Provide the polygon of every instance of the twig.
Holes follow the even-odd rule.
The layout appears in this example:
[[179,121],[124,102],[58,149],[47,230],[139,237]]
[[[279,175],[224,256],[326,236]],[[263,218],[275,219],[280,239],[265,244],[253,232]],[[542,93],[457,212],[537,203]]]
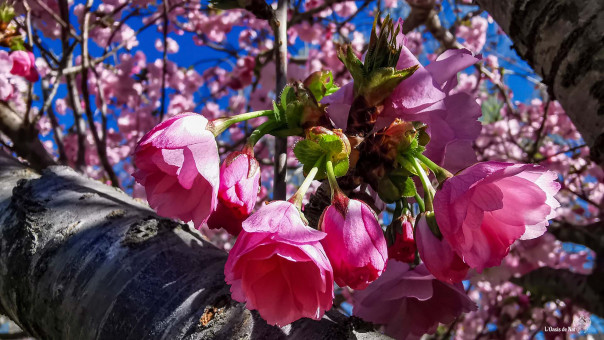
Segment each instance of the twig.
[[[63,140],[63,133],[61,129],[60,125],[51,105],[44,106],[42,113],[47,112],[49,118],[53,129],[55,144],[56,142],[59,155],[59,163],[66,165],[68,161]],[[56,93],[57,83],[49,93],[48,86],[48,81],[44,80],[42,82],[42,91],[45,103],[49,101],[49,104]]]
[[312,19],[315,15],[337,3],[346,1],[348,0],[325,0],[321,5],[314,8],[301,13],[291,19],[286,25],[290,27],[299,23],[306,20]]
[[[275,92],[277,99],[285,86],[287,81],[287,18],[288,0],[278,0],[278,6],[276,12],[276,20],[271,23],[275,37],[275,45],[274,49],[275,53],[276,77],[276,90]],[[276,137],[274,150],[275,154],[274,176],[273,183],[273,200],[284,200],[286,197],[287,153],[287,137]]]
[[53,17],[53,18],[63,29],[67,29],[67,31],[73,38],[79,42],[81,42],[81,37],[78,36],[76,32],[72,29],[70,24],[68,14],[67,16],[63,15],[63,8],[60,9],[62,15],[58,15],[46,4],[40,0],[35,0],[37,4],[49,14]]
[[[82,34],[82,85],[81,83],[82,92],[85,104],[85,110],[90,129],[93,136],[100,161],[113,186],[119,188],[119,181],[107,157],[107,150],[106,145],[100,138],[94,121],[94,117],[91,106],[89,89],[88,88],[88,73],[90,65],[88,48],[90,12],[93,0],[87,0],[82,29],[83,33]],[[105,140],[106,133],[104,133],[103,140]]]
[[559,151],[555,153],[544,158],[538,160],[538,162],[541,162],[564,153],[573,152],[582,148],[588,147],[588,145],[586,144],[580,144],[582,145],[575,146],[565,150]]
[[533,162],[534,161],[534,157],[538,150],[541,142],[542,136],[545,126],[546,120],[547,122],[547,117],[551,100],[548,99],[548,100],[545,105],[542,120],[536,136],[535,141],[532,146],[532,147],[528,154],[528,158],[529,162]]
[[163,5],[163,50],[162,65],[161,94],[161,108],[159,114],[159,121],[162,122],[165,112],[166,90],[165,82],[166,84],[167,64],[167,49],[168,51],[167,42],[168,27],[169,23],[168,12],[169,0],[164,0]]
[[[29,121],[32,106],[33,98],[33,82],[29,81],[28,82],[27,98],[26,111],[24,117],[24,124],[27,125],[31,122]],[[31,13],[31,9],[28,3],[24,1],[24,6],[26,10],[26,27],[27,37],[30,45],[32,44],[33,38],[32,30]],[[33,123],[32,126],[36,126]]]
[[[68,96],[74,115],[74,125],[76,130],[78,143],[78,151],[75,165],[77,170],[84,173],[85,167],[85,124],[82,117],[82,109],[76,84],[73,75],[66,75],[66,79],[68,90]],[[68,35],[70,30],[70,26],[63,26],[61,31],[62,41],[63,55],[62,59],[66,66],[70,66],[73,58],[73,54],[69,47]],[[69,10],[67,0],[59,0],[59,5],[61,16],[69,25]]]

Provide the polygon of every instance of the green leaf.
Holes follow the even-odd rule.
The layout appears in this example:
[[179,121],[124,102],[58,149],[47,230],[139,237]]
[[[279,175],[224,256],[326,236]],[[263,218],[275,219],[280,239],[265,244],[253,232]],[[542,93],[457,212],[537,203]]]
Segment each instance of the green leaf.
[[336,177],[339,177],[344,176],[347,174],[349,167],[349,160],[347,156],[346,158],[334,163],[333,168],[334,166],[334,173]]
[[350,45],[338,49],[338,57],[344,64],[352,76],[355,81],[355,89],[357,82],[363,82],[366,75],[365,73],[363,64],[354,53]]
[[300,127],[300,123],[304,109],[304,105],[298,101],[288,102],[286,109],[286,113],[285,116],[288,128],[293,129]]
[[483,101],[481,106],[482,112],[482,116],[478,119],[484,125],[493,123],[502,119],[500,112],[504,104],[504,102],[500,100],[495,96],[490,96],[487,100]]
[[406,173],[404,174],[414,175],[418,176],[418,174],[414,167],[412,163],[404,157],[397,157],[397,160],[399,164],[400,168],[393,171],[400,171]]
[[379,179],[378,186],[378,194],[381,199],[386,203],[393,203],[401,198],[401,194],[398,188],[387,175]]
[[324,97],[335,92],[338,88],[333,82],[333,76],[331,71],[316,71],[306,78],[303,83],[306,88],[310,91],[316,102],[318,102]]
[[294,147],[294,154],[299,161],[304,165],[309,164],[313,166],[320,157],[324,155],[324,150],[320,147],[318,143],[305,139],[296,143]]
[[404,80],[411,76],[420,66],[416,65],[402,70],[397,70],[392,67],[382,68],[374,70],[365,81],[359,90],[365,97],[370,105],[377,105],[390,95],[397,86]]
[[291,103],[296,100],[296,95],[295,91],[291,85],[286,85],[280,95],[280,103],[281,107],[285,110],[286,109],[288,104]]
[[285,110],[282,109],[280,105],[276,105],[278,104],[274,101],[272,102],[273,106],[274,118],[278,124],[286,124],[286,114]]
[[408,177],[402,182],[395,183],[401,192],[402,197],[414,197],[417,192],[416,188],[415,183],[411,177]]
[[338,153],[342,152],[343,148],[342,142],[339,137],[335,135],[330,135],[324,134],[319,136],[319,144],[322,149],[327,153]]
[[13,51],[24,51],[26,50],[23,39],[20,37],[15,37],[10,39],[10,49]]
[[5,3],[5,4],[0,5],[0,20],[1,22],[6,24],[10,23],[15,16],[15,12],[13,7]]
[[375,17],[371,33],[364,65],[367,73],[370,73],[379,68],[390,67],[394,68],[398,61],[402,47],[397,45],[396,39],[400,29],[395,23],[389,15],[383,20],[379,34],[377,32],[377,24],[379,16],[379,11]]

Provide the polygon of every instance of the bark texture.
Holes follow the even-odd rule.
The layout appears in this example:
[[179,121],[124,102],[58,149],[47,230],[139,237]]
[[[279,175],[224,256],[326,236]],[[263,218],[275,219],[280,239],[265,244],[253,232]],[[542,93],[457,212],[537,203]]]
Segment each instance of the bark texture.
[[489,13],[514,42],[514,47],[520,56],[527,61],[543,79],[553,97],[557,98],[590,147],[592,160],[604,166],[604,1],[597,0],[475,0],[479,5]]
[[12,150],[20,157],[28,161],[31,167],[37,170],[40,170],[48,166],[57,164],[52,157],[44,147],[38,136],[38,131],[34,124],[29,123],[25,124],[24,119],[6,103],[0,100],[0,131],[12,141]]
[[227,254],[205,241],[199,233],[186,225],[158,217],[149,207],[131,198],[119,190],[86,178],[67,167],[52,166],[39,175],[4,155],[0,155],[0,308],[32,336],[42,339],[299,339],[387,339],[379,333],[359,330],[360,321],[345,317],[336,311],[331,311],[320,321],[304,319],[283,328],[269,326],[256,314],[245,309],[243,305],[231,300],[228,286],[224,282],[223,269]]

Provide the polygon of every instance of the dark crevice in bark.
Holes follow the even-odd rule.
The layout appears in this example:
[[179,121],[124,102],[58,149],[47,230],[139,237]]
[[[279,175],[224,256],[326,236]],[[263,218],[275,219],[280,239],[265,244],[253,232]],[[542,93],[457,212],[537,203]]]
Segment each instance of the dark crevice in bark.
[[[534,61],[534,48],[541,37],[539,33],[544,25],[545,20],[532,20],[532,22],[527,23],[530,28],[523,32],[529,32],[525,35],[526,37],[526,45],[528,48],[523,58],[527,60],[531,65]],[[536,1],[529,3],[526,9],[528,13],[534,12],[536,13],[538,9],[539,13],[534,17],[539,18],[543,18],[552,12],[552,8],[556,6],[556,2],[552,1],[546,3],[546,5],[539,10],[537,6],[536,5],[534,9],[529,7],[533,4],[539,5]]]
[[594,83],[590,89],[590,94],[595,98],[599,98],[600,107],[599,108],[597,113],[600,117],[604,115],[604,80],[601,80]]
[[[523,24],[525,21],[526,11],[524,8],[531,0],[516,0],[513,6],[513,10],[511,16],[511,20],[509,24],[509,34],[510,38],[514,37],[518,37],[519,41],[525,43],[522,39],[522,32],[524,28]],[[523,52],[517,50],[520,56],[524,58]],[[516,45],[516,41],[514,40],[514,41]]]
[[[550,94],[553,89],[553,85],[555,80],[557,76],[561,65],[573,48],[578,39],[585,34],[585,30],[592,25],[593,21],[597,16],[595,13],[593,16],[589,18],[585,24],[580,26],[575,29],[563,40],[557,53],[552,63],[549,74],[545,76],[543,81],[548,87]],[[563,78],[563,86],[567,87],[571,84],[566,83]],[[568,69],[572,68],[572,65],[569,65]]]
[[[566,88],[573,86],[577,84],[577,78],[582,77],[590,71],[596,68],[600,71],[604,71],[604,66],[600,63],[593,64],[595,63],[594,56],[596,56],[598,52],[604,49],[604,37],[601,37],[600,40],[595,42],[581,52],[578,61],[568,66],[562,77],[562,86]],[[590,18],[586,25],[582,26],[583,30],[587,29],[595,20],[598,15],[597,13],[590,17]],[[577,35],[577,38],[583,35],[584,31]],[[554,77],[555,80],[555,72]]]

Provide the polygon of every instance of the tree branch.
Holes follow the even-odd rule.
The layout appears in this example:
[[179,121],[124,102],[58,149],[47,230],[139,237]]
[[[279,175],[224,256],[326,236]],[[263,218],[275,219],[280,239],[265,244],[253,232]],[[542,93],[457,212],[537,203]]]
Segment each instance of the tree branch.
[[[82,29],[82,84],[81,83],[82,92],[85,104],[85,110],[90,129],[93,137],[101,165],[102,165],[113,186],[119,188],[119,181],[112,166],[109,162],[107,155],[106,136],[105,132],[102,139],[99,136],[97,128],[95,125],[94,117],[91,106],[90,94],[89,92],[88,75],[90,64],[88,46],[89,35],[90,11],[93,1],[94,0],[87,0],[84,12],[84,17]],[[106,122],[104,122],[104,126],[106,126]],[[98,91],[103,90],[99,88]]]
[[524,0],[505,1],[495,0],[477,0],[476,2],[493,17],[514,43],[513,47],[523,59],[527,61],[547,86],[552,99],[558,100],[590,148],[592,161],[604,166],[604,70],[601,66],[604,59],[604,25],[604,2],[597,0],[559,1],[539,0],[528,1]]
[[521,286],[530,291],[532,299],[540,299],[544,302],[559,299],[570,299],[578,306],[600,316],[604,316],[604,285],[602,285],[602,276],[601,272],[588,275],[577,274],[565,269],[556,269],[548,267],[542,267],[520,277],[511,279],[512,282]]
[[[275,13],[275,21],[271,21],[271,25],[275,36],[275,48],[276,85],[275,94],[279,101],[279,96],[287,82],[287,64],[288,60],[287,41],[287,20],[288,0],[279,0],[277,9]],[[275,159],[273,185],[273,200],[284,200],[286,197],[287,155],[287,137],[275,137],[274,155]]]
[[18,156],[28,161],[32,168],[39,171],[51,165],[56,164],[53,158],[44,147],[38,137],[38,130],[26,126],[23,122],[23,118],[6,103],[0,100],[0,131],[10,138],[13,144],[12,148]]
[[283,328],[268,326],[256,313],[246,310],[243,305],[232,300],[223,275],[226,253],[209,244],[198,232],[187,225],[160,218],[149,208],[116,189],[86,178],[67,167],[51,167],[38,176],[3,154],[0,158],[0,237],[0,304],[9,317],[32,336],[41,339],[109,339],[113,338],[198,339],[388,339],[379,333],[356,330],[354,322],[333,311],[319,321],[303,319]]

